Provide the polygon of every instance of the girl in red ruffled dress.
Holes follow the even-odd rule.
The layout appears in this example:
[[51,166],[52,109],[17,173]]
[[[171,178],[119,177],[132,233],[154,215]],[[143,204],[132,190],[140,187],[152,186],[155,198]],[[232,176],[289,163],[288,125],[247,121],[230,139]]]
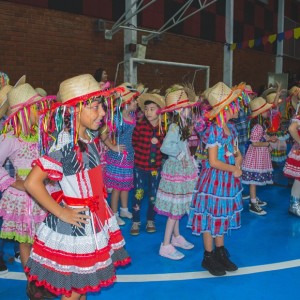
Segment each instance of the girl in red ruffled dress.
[[[116,280],[115,267],[128,264],[130,260],[127,252],[124,248],[125,243],[115,217],[106,200],[106,192],[103,183],[99,152],[93,133],[97,131],[105,114],[102,106],[103,96],[110,91],[100,91],[97,81],[90,74],[84,74],[68,79],[61,83],[59,91],[62,104],[56,111],[55,116],[57,127],[56,141],[45,155],[35,161],[35,165],[25,182],[25,188],[32,196],[50,212],[37,231],[30,257],[25,270],[28,275],[29,280],[34,282],[37,286],[43,286],[56,295],[62,295],[61,299],[69,299],[86,300],[86,292],[96,292],[102,288],[110,285]],[[46,191],[43,183],[46,178],[58,181],[62,191],[51,195]],[[64,128],[62,121],[69,114],[69,128]]]

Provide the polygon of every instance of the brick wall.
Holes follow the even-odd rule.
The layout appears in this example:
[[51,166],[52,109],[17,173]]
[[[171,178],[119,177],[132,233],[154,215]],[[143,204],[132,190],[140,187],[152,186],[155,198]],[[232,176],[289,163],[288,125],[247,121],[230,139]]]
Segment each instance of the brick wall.
[[[1,54],[0,59],[1,71],[5,72],[10,76],[12,85],[23,74],[27,74],[27,81],[35,87],[39,86],[45,88],[50,95],[57,92],[59,83],[69,77],[84,73],[93,73],[100,66],[106,69],[111,80],[114,80],[117,64],[123,60],[123,31],[121,30],[113,36],[113,40],[105,40],[104,34],[95,30],[95,18],[37,7],[3,1],[0,1]],[[150,59],[180,62],[210,66],[210,81],[211,85],[223,79],[223,44],[211,42],[173,34],[163,34],[162,40],[151,40],[147,46],[146,58]],[[243,50],[239,49],[234,51],[233,80],[234,85],[244,80],[251,84],[256,91],[260,86],[266,84],[268,72],[275,72],[275,58],[273,54],[247,49]],[[192,81],[194,77],[194,70],[160,65],[145,65],[138,65],[138,80],[148,85],[150,89],[159,88],[163,91],[171,84],[184,81]],[[295,72],[299,75],[299,62],[292,59],[285,60],[284,70]],[[195,91],[203,91],[205,74],[199,70],[195,77]],[[123,82],[123,68],[121,66],[118,77],[118,83]],[[137,43],[141,43],[140,35]]]

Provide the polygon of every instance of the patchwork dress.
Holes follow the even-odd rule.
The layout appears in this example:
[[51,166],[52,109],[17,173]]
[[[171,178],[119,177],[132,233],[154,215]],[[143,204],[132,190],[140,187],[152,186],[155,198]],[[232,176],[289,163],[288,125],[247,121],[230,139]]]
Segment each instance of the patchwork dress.
[[193,191],[196,183],[198,169],[195,161],[190,153],[187,141],[180,140],[179,127],[175,124],[171,124],[162,145],[160,149],[162,153],[168,155],[168,159],[164,163],[161,173],[161,178],[156,197],[156,201],[154,209],[158,214],[164,215],[169,217],[172,219],[181,219],[183,215],[188,214]]
[[[195,191],[192,197],[190,212],[187,226],[192,229],[192,234],[199,235],[204,232],[208,232],[214,237],[221,236],[230,230],[240,228],[241,224],[241,212],[243,208],[242,201],[242,189],[240,179],[233,176],[232,172],[224,171],[211,167],[208,158],[203,164],[202,170],[199,176]],[[234,152],[238,135],[236,130],[233,124],[228,123],[228,127],[232,135],[226,135],[222,128],[215,124],[211,124],[206,130],[202,137],[207,149],[218,145],[218,160],[231,165],[235,164]]]
[[113,151],[109,149],[106,153],[105,159],[106,164],[104,170],[104,178],[105,184],[107,188],[112,188],[121,191],[130,191],[133,187],[133,178],[134,156],[134,150],[132,144],[132,136],[134,128],[136,123],[135,118],[132,122],[122,119],[115,118],[115,124],[117,124],[117,130],[116,143],[120,145],[125,145],[127,150],[122,153]]
[[130,259],[124,247],[125,243],[115,217],[106,200],[106,193],[104,188],[100,163],[100,158],[96,143],[92,141],[86,144],[87,148],[85,152],[80,152],[77,146],[73,147],[68,133],[61,133],[58,139],[58,144],[53,151],[35,161],[35,164],[48,174],[50,179],[59,181],[62,191],[51,195],[62,206],[67,205],[73,208],[86,207],[90,209],[85,213],[92,217],[87,224],[82,224],[83,228],[64,222],[51,213],[46,218],[37,231],[30,257],[25,270],[30,280],[36,281],[36,285],[42,285],[56,295],[63,294],[69,297],[73,291],[81,294],[98,291],[102,287],[108,286],[116,280],[115,267],[129,263]]
[[[273,184],[272,175],[273,170],[269,148],[270,147],[254,147],[251,143],[243,160],[242,168],[243,172],[242,177],[242,183],[245,184],[264,185],[269,184]],[[251,129],[250,140],[252,142],[266,142],[266,135],[264,129],[261,125],[257,124]]]
[[[38,144],[38,140],[37,135],[26,137],[20,134],[20,137],[16,137],[12,132],[0,136],[0,190],[3,194],[0,203],[0,214],[3,218],[3,222],[0,236],[3,238],[13,239],[21,243],[33,243],[34,236],[37,229],[41,223],[45,218],[47,213],[27,192],[16,189],[10,186],[16,181],[16,176],[24,181],[31,170],[31,165],[33,161],[39,157]],[[10,160],[15,171],[15,178],[12,178],[3,166],[3,165],[7,158]],[[46,187],[50,193],[51,192],[58,190],[58,186],[54,184],[47,184]]]

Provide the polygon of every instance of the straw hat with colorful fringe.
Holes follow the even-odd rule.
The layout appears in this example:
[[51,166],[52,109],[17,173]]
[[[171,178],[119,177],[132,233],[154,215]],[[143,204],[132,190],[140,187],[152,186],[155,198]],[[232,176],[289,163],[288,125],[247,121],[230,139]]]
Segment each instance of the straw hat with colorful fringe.
[[126,82],[116,87],[118,88],[116,89],[120,88],[124,90],[118,94],[117,92],[115,98],[122,98],[122,101],[121,106],[123,106],[130,103],[133,99],[134,98],[139,96],[144,90],[144,86],[142,85],[140,85],[140,90],[137,89],[139,88],[135,88],[131,83]]
[[235,87],[231,89],[226,85],[222,82],[219,82],[212,87],[206,90],[203,94],[204,98],[207,99],[212,108],[208,114],[207,113],[207,117],[211,119],[215,117],[228,105],[233,101],[242,93],[243,89],[239,86]]
[[246,84],[244,88],[244,92],[248,95],[257,95],[257,93],[253,91],[251,85]]
[[15,114],[16,113],[20,110],[35,103],[39,102],[42,98],[35,90],[30,84],[26,83],[23,84],[15,86],[17,87],[12,88],[8,94],[8,100],[10,112],[10,116]]
[[60,84],[58,94],[59,94],[59,98],[62,104],[69,106],[73,106],[80,102],[87,100],[93,97],[101,96],[104,92],[100,90],[99,84],[92,75],[88,74],[82,74],[84,75],[79,75],[65,80]]
[[160,109],[158,113],[163,113],[170,112],[183,108],[191,107],[197,105],[198,103],[199,97],[196,95],[194,90],[191,85],[186,85],[184,86],[176,84],[167,89],[166,91],[165,100],[165,104],[164,108]]
[[270,110],[273,106],[272,104],[266,102],[268,101],[262,97],[259,97],[255,98],[250,102],[251,116],[249,117],[253,118],[261,114],[266,111]]

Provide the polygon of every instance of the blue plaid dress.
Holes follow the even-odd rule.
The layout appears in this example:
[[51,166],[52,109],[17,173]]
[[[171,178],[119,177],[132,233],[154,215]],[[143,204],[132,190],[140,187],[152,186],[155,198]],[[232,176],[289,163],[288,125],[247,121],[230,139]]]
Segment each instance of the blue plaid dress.
[[[207,158],[203,166],[192,199],[189,216],[188,225],[192,230],[192,234],[199,235],[204,232],[210,232],[213,237],[220,236],[226,233],[231,229],[238,229],[241,225],[241,212],[243,208],[242,203],[242,189],[240,179],[233,176],[233,173],[224,171],[211,167]],[[204,137],[208,137],[205,143],[207,148],[218,146],[218,159],[223,162],[229,164],[234,165],[235,161],[233,153],[234,151],[234,142],[237,137],[237,132],[233,124],[227,124],[232,135],[226,135],[221,127],[213,124],[207,128],[210,134],[204,134]]]

